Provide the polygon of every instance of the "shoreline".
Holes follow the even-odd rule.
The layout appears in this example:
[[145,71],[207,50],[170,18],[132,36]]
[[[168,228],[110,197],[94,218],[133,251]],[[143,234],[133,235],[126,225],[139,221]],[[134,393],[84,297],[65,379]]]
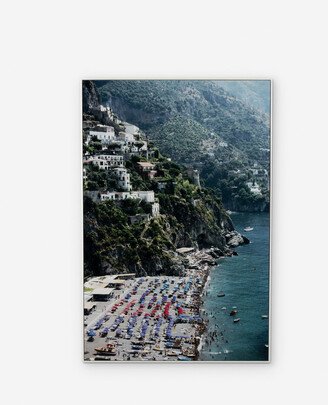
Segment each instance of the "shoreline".
[[[229,246],[223,252],[217,248],[212,247],[199,250],[192,248],[182,248],[176,251],[184,263],[184,270],[180,276],[149,276],[133,278],[127,281],[123,288],[114,291],[112,298],[108,302],[89,301],[99,308],[90,315],[84,317],[84,361],[127,361],[150,361],[198,361],[204,342],[203,336],[208,326],[208,321],[205,317],[202,308],[204,301],[204,294],[210,280],[210,272],[216,266],[219,258],[235,255]],[[112,356],[100,353],[98,348],[107,346],[109,343],[115,346],[115,351]],[[155,316],[147,312],[147,308],[154,308],[154,299],[155,295],[159,305]],[[118,318],[122,318],[117,326],[122,331],[120,335],[115,334],[116,329],[111,329]],[[134,330],[130,337],[127,335],[131,319],[135,319],[133,326]],[[125,305],[131,305],[132,300],[141,307],[132,309],[134,304],[125,312]],[[108,331],[104,340],[101,339],[104,326]],[[147,330],[146,335],[141,332],[144,326]],[[90,339],[90,330],[95,338]],[[97,277],[93,277],[92,281],[97,282]],[[155,333],[157,324],[160,330]],[[146,300],[145,306],[141,304]],[[166,313],[167,303],[169,308]],[[134,289],[139,292],[132,292]],[[100,321],[101,326],[97,327]],[[113,302],[115,308],[113,312]]]
[[[199,292],[199,297],[195,299],[199,315],[202,319],[202,323],[200,324],[195,336],[197,340],[195,343],[195,350],[196,354],[195,361],[199,360],[199,356],[203,345],[203,336],[207,328],[207,322],[201,312],[204,302],[203,297],[210,280],[210,273],[213,268],[218,265],[211,254],[213,252],[213,248],[204,249],[198,250],[189,254],[188,260],[191,261],[193,266],[197,266],[198,273],[203,271],[202,280],[202,284]],[[219,257],[216,258],[219,259]]]
[[[211,273],[211,281],[208,293],[204,301],[204,308],[207,315],[202,314],[207,322],[207,329],[203,335],[200,360],[221,362],[232,361],[267,361],[270,356],[269,350],[270,338],[270,318],[269,287],[270,283],[269,254],[269,239],[268,216],[264,214],[255,215],[241,214],[235,224],[237,229],[243,229],[248,225],[254,227],[254,231],[247,233],[251,240],[250,245],[237,248],[238,256],[232,260],[225,260],[220,262],[220,267],[214,269]],[[235,307],[238,313],[235,317],[229,317],[230,313]],[[233,318],[241,320],[234,323]],[[216,298],[222,294],[222,298]]]
[[197,270],[201,273],[203,270],[202,281],[202,285],[200,289],[199,297],[195,300],[197,304],[198,313],[202,320],[196,335],[196,339],[198,339],[198,344],[195,345],[196,356],[195,360],[198,360],[204,343],[204,335],[208,326],[208,319],[205,318],[205,309],[203,308],[204,300],[203,298],[211,278],[210,274],[212,269],[219,266],[218,261],[223,258],[231,257],[239,254],[232,249],[241,245],[251,243],[248,239],[236,231],[233,231],[225,236],[229,239],[227,245],[227,246],[223,254],[218,248],[212,247],[194,251],[187,254],[188,261],[192,263],[192,267],[197,266]]

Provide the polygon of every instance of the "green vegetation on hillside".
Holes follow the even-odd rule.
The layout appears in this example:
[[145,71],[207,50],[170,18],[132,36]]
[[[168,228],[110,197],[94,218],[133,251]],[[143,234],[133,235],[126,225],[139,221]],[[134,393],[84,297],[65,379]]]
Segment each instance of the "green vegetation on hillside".
[[[183,168],[161,156],[157,163],[165,179],[171,181],[171,186],[162,192],[156,192],[156,196],[160,204],[160,216],[137,224],[131,224],[129,217],[138,214],[149,214],[151,210],[151,205],[139,200],[126,200],[118,202],[109,201],[95,203],[89,197],[85,197],[84,204],[84,233],[85,255],[84,259],[86,276],[93,274],[99,275],[107,271],[135,271],[139,274],[151,274],[155,272],[157,267],[159,272],[165,267],[165,273],[179,272],[179,268],[175,263],[174,250],[178,247],[197,243],[201,246],[219,245],[222,249],[226,243],[222,234],[222,224],[230,229],[232,225],[222,206],[221,202],[214,192],[206,189],[202,190],[191,182]],[[135,166],[137,159],[132,159],[127,166],[132,176],[140,177]],[[145,189],[156,189],[156,180],[143,180]],[[93,173],[98,173],[96,169]]]
[[[114,109],[118,108],[125,119],[135,122],[160,148],[163,153],[181,164],[192,166],[200,171],[203,184],[219,191],[226,206],[238,209],[238,202],[243,202],[239,209],[257,210],[260,205],[262,210],[267,204],[258,204],[259,197],[250,194],[245,182],[249,180],[249,170],[255,162],[269,173],[269,117],[239,100],[220,86],[220,82],[210,81],[160,81],[162,80],[146,81],[119,80],[121,81],[95,81],[103,103],[109,102]],[[260,97],[263,84],[254,85],[250,82],[237,82],[248,96],[253,91]],[[228,180],[229,172],[237,170],[244,174],[243,181],[235,182]],[[230,91],[236,93],[238,85],[231,82]],[[265,192],[262,199],[268,201]],[[227,82],[225,88],[229,87]]]
[[240,100],[256,109],[265,113],[269,114],[270,110],[271,97],[270,90],[270,80],[221,80],[216,82],[218,86],[222,87],[229,93],[233,95]]

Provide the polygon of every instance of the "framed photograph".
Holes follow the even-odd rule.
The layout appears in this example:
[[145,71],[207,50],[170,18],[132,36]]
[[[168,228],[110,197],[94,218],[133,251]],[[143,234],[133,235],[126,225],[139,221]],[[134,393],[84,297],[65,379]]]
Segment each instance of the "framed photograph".
[[241,80],[82,80],[83,239],[84,264],[83,273],[83,318],[84,360],[88,362],[142,362],[270,362],[270,269],[271,121],[272,87],[270,79]]

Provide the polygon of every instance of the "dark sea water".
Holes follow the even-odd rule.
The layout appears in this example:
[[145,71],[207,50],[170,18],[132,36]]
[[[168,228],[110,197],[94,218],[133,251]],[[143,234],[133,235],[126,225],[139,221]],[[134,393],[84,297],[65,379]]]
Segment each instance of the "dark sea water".
[[[231,361],[259,361],[268,360],[268,350],[264,345],[269,343],[269,319],[262,319],[262,315],[269,313],[269,213],[233,213],[231,217],[236,229],[250,239],[252,243],[237,248],[238,256],[222,259],[217,267],[212,270],[204,299],[203,309],[206,313],[204,317],[208,319],[208,328],[204,335],[204,342],[200,356],[200,360]],[[233,306],[237,307],[238,314],[234,318],[241,318],[237,324],[232,321],[234,317],[229,315]],[[243,230],[247,225],[255,229],[249,233]],[[225,297],[216,297],[220,291],[225,292]],[[214,332],[213,340],[206,343],[205,338],[209,339]],[[226,310],[221,308],[226,306]]]

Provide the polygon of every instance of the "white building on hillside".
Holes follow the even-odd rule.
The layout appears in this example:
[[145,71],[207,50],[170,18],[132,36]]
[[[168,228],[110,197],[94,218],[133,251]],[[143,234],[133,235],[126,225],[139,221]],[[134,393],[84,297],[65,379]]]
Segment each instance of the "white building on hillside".
[[137,199],[137,196],[131,192],[125,192],[111,191],[113,192],[108,191],[105,193],[101,193],[100,196],[100,200],[103,201],[111,200],[112,201],[119,201],[127,199]]
[[120,141],[129,142],[134,142],[135,140],[134,135],[126,132],[119,132],[118,137],[118,138]]
[[109,143],[114,140],[115,140],[115,132],[113,127],[109,126],[99,125],[93,130],[89,130],[89,135],[87,139],[87,143],[89,143],[92,138],[92,137],[96,137],[97,139],[103,143]]
[[105,155],[97,155],[90,157],[89,161],[90,160],[96,165],[100,168],[106,170],[117,167],[123,167],[124,164],[122,155],[109,155],[103,154]]
[[100,201],[120,201],[128,199],[135,199],[135,200],[139,199],[146,202],[151,204],[151,213],[153,217],[159,216],[160,210],[160,206],[158,202],[155,202],[155,198],[154,191],[149,190],[145,191],[135,191],[125,192],[111,191],[113,192],[108,191],[105,193],[100,194]]
[[137,194],[138,192],[138,198],[149,203],[153,203],[155,200],[155,196],[154,191],[150,190],[146,190],[148,191],[136,191]]
[[154,217],[159,215],[160,210],[160,206],[159,203],[155,202],[152,205],[152,216],[154,216]]
[[154,203],[155,200],[154,191],[149,190],[147,191],[140,191],[120,192],[116,191],[103,193],[100,196],[101,201],[112,200],[117,201],[124,200],[129,198],[134,199],[139,199],[145,201],[149,203]]
[[131,191],[132,189],[132,187],[130,181],[130,175],[125,167],[118,167],[114,169],[113,169],[112,173],[113,173],[117,180],[117,186],[122,189],[126,191]]

